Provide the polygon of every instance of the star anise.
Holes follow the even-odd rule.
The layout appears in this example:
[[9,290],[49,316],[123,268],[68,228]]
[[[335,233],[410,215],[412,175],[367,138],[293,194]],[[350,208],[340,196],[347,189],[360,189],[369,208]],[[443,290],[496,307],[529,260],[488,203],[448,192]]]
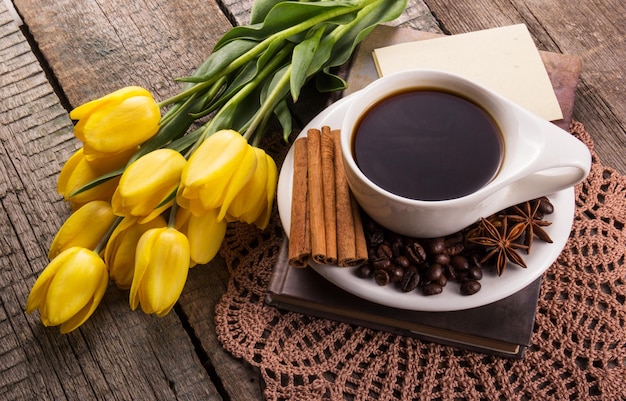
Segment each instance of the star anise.
[[525,227],[525,234],[523,243],[528,247],[526,251],[528,254],[532,245],[533,239],[536,235],[541,240],[545,242],[552,243],[553,241],[542,227],[548,226],[552,223],[543,219],[543,214],[540,212],[541,200],[535,200],[533,201],[528,201],[516,206],[512,207],[512,214],[508,215],[509,220],[515,223],[522,223]]
[[508,216],[502,216],[501,225],[499,230],[492,222],[485,218],[481,219],[480,225],[484,236],[469,238],[470,241],[480,245],[485,246],[488,250],[487,254],[481,259],[481,264],[495,257],[497,273],[499,276],[504,272],[508,260],[520,266],[526,268],[525,262],[515,249],[522,249],[527,250],[528,246],[521,244],[515,241],[525,232],[525,227],[524,223],[518,223],[508,229]]

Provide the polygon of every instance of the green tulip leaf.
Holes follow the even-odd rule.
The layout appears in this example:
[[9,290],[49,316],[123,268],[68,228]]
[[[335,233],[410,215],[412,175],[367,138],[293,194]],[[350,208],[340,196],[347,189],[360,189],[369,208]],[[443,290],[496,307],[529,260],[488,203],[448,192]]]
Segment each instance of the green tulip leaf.
[[325,66],[330,67],[338,66],[344,64],[350,57],[357,45],[374,29],[376,25],[393,20],[402,14],[407,4],[407,0],[383,0],[388,5],[372,4],[370,9],[365,8],[357,13],[357,16],[351,24],[344,26],[348,29],[341,32],[340,37],[333,43],[331,56]]
[[250,24],[255,24],[263,22],[267,15],[274,6],[284,1],[285,0],[255,0],[251,11]]
[[293,123],[291,114],[286,100],[282,100],[282,101],[278,103],[274,110],[274,113],[278,119],[281,126],[283,130],[283,138],[286,143],[293,129]]
[[266,15],[262,23],[255,23],[254,25],[235,27],[228,31],[216,44],[215,49],[220,49],[231,41],[243,39],[262,41],[274,34],[286,31],[292,27],[295,32],[299,24],[305,24],[300,32],[313,26],[316,25],[316,21],[322,22],[342,15],[348,13],[357,8],[357,2],[349,0],[335,0],[337,1],[307,2],[295,2],[285,1],[274,4]]
[[192,76],[188,77],[178,78],[178,81],[196,83],[206,81],[222,74],[225,68],[232,64],[232,62],[249,51],[257,45],[255,41],[244,39],[238,39],[229,42],[220,49],[213,52],[207,59],[196,71]]
[[318,74],[315,79],[316,89],[320,92],[331,92],[343,90],[347,88],[347,84],[345,80],[338,76],[329,72],[327,68],[325,70]]
[[315,30],[311,36],[294,47],[292,59],[292,69],[290,81],[290,85],[291,95],[294,101],[297,101],[301,89],[309,75],[310,67],[315,57],[324,30],[324,26],[320,26]]
[[70,194],[70,198],[95,187],[121,175],[122,175],[125,170],[125,167],[123,167],[105,174],[93,180],[79,188]]

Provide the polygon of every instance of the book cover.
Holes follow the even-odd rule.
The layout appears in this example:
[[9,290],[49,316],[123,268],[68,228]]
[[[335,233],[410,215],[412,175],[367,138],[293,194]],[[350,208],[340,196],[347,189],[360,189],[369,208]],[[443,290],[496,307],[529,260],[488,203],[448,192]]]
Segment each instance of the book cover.
[[473,309],[447,312],[430,312],[403,310],[384,306],[362,299],[339,288],[322,277],[311,268],[295,268],[288,265],[288,243],[286,239],[282,246],[268,286],[266,298],[267,303],[282,309],[367,327],[479,352],[514,358],[521,358],[526,348],[530,345],[540,286],[540,278],[519,292],[500,301]]

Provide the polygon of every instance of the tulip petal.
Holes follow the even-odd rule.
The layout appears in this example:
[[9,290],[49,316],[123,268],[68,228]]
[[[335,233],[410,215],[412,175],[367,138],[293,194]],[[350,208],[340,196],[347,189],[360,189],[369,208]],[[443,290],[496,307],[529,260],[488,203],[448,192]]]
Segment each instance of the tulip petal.
[[276,165],[273,159],[268,155],[266,156],[268,163],[268,170],[266,192],[266,203],[265,210],[258,219],[254,223],[257,227],[261,229],[265,229],[269,223],[271,216],[273,207],[273,203],[276,192],[278,175],[278,170]]
[[179,184],[183,169],[187,162],[185,158],[178,152],[171,149],[157,149],[140,158],[128,166],[122,175],[118,186],[112,198],[113,209],[116,214],[126,216],[149,216],[149,221],[168,207],[158,206],[175,191]]
[[156,313],[158,317],[165,315],[173,306],[182,292],[188,273],[190,257],[189,243],[186,237],[175,229],[168,229],[159,236],[158,246],[152,249],[151,262],[151,268],[144,276],[140,293],[142,308],[146,313]]
[[73,213],[64,223],[55,236],[49,250],[48,259],[53,259],[64,250],[72,246],[77,246],[89,249],[94,249],[102,239],[116,218],[109,203],[104,201],[94,201],[86,204]]
[[84,157],[83,150],[84,149],[80,148],[66,161],[59,174],[57,181],[57,192],[63,195],[68,194],[68,184],[73,173],[76,169],[79,164]]
[[160,231],[159,229],[152,229],[145,232],[140,238],[137,245],[135,259],[135,269],[130,291],[129,296],[129,303],[132,310],[135,310],[139,304],[139,287],[143,279],[145,273],[149,266],[152,249]]
[[94,151],[87,146],[83,148],[84,150],[84,156],[86,161],[91,168],[101,174],[109,173],[124,167],[139,148],[137,147],[131,148],[125,151],[117,153],[105,153]]
[[64,251],[51,261],[38,277],[30,292],[26,305],[26,312],[31,313],[38,308],[40,308],[44,303],[50,282],[56,273],[66,260],[77,252],[78,248],[70,248]]
[[217,215],[218,220],[223,220],[230,205],[233,200],[241,191],[253,176],[257,167],[257,154],[254,147],[248,146],[246,153],[238,168],[229,181],[222,203],[220,210],[218,217]]
[[258,148],[253,148],[256,154],[257,162],[256,168],[252,177],[241,190],[233,201],[229,206],[228,213],[233,217],[245,223],[253,223],[264,209],[266,200],[266,185],[268,169],[267,159],[264,151]]
[[249,146],[246,140],[237,132],[230,130],[222,130],[215,133],[205,140],[190,157],[189,161],[182,174],[182,190],[179,195],[189,199],[200,199],[204,209],[212,209],[220,207],[224,199],[227,188],[232,177],[239,168],[242,161],[246,155]]
[[118,182],[118,178],[114,178],[106,181],[90,189],[74,195],[74,192],[78,190],[85,185],[100,177],[102,172],[95,170],[91,164],[86,159],[84,153],[84,149],[80,149],[70,157],[61,170],[58,178],[57,187],[58,193],[62,195],[66,201],[70,201],[74,204],[82,205],[95,200],[108,200],[112,195]]
[[60,330],[61,334],[65,334],[74,330],[83,324],[93,313],[98,306],[106,291],[108,282],[108,275],[107,275],[106,266],[101,272],[99,285],[97,287],[90,301],[77,313],[61,325]]
[[150,97],[152,96],[150,92],[144,88],[137,86],[129,86],[127,87],[121,88],[102,97],[88,102],[73,109],[70,113],[70,118],[73,120],[79,120],[91,113],[96,108],[107,102],[114,102],[127,97],[136,96],[143,96]]
[[136,218],[132,217],[125,217],[111,235],[105,250],[105,261],[109,269],[110,278],[114,281],[117,287],[123,289],[129,289],[132,283],[135,267],[135,258],[138,241],[144,233],[150,229],[166,227],[167,223],[162,216],[158,217],[145,224],[140,224]]
[[[73,319],[76,315],[80,315],[80,319],[75,319],[71,326],[75,328],[81,324],[93,313],[106,289],[108,278],[106,266],[100,257],[92,251],[82,248],[74,247],[59,256],[57,263],[60,264],[50,281],[44,306],[40,310],[45,324],[54,326],[63,324]],[[82,310],[87,306],[87,310]]]
[[135,147],[153,136],[159,130],[160,112],[159,107],[149,92],[139,87],[126,87],[104,97],[85,104],[73,110],[70,114],[71,119],[79,119],[74,128],[75,136],[91,149],[96,152],[111,153],[118,153]]
[[198,264],[206,264],[215,257],[223,241],[226,232],[227,224],[226,219],[220,219],[218,215],[218,211],[215,209],[207,211],[203,216],[190,216],[188,224],[187,234],[189,239],[191,259]]
[[175,229],[167,227],[148,230],[140,239],[137,248],[135,275],[131,286],[130,299],[131,308],[135,309],[140,302],[143,311],[149,314],[153,313],[160,317],[168,313],[179,298],[187,278],[190,261],[189,243],[186,236]]

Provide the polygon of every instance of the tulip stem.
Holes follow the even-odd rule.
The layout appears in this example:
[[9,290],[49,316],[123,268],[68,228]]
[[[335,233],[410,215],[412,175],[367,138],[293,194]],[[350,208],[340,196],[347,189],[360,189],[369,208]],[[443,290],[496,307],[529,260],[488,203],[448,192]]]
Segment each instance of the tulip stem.
[[[282,98],[281,93],[284,87],[289,85],[291,77],[292,66],[291,63],[285,72],[271,92],[268,95],[265,101],[255,115],[250,125],[243,136],[249,141],[254,134],[261,121],[263,121],[266,115],[269,115],[276,105]],[[255,145],[262,137],[255,137]]]
[[168,227],[173,228],[175,225],[175,220],[178,208],[179,208],[177,202],[174,202],[170,209],[169,214],[168,223]]
[[105,248],[107,244],[109,239],[114,231],[118,226],[124,217],[118,216],[111,225],[98,244],[94,249],[94,252],[99,255],[104,249]]

